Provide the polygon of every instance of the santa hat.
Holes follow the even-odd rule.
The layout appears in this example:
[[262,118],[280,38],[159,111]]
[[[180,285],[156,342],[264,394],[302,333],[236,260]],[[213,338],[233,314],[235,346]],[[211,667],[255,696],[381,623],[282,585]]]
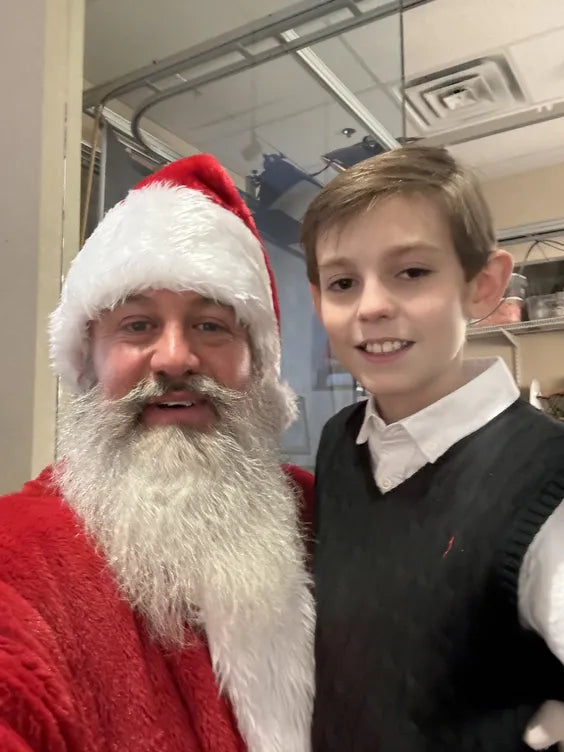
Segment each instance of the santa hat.
[[78,393],[86,387],[81,377],[85,372],[89,349],[87,324],[104,310],[111,309],[128,297],[145,289],[190,290],[233,307],[240,322],[248,326],[253,347],[263,372],[278,378],[280,354],[278,301],[271,269],[251,215],[227,173],[211,155],[190,156],[168,165],[145,179],[105,216],[73,261],[63,286],[60,302],[50,319],[50,347],[54,369],[69,389]]

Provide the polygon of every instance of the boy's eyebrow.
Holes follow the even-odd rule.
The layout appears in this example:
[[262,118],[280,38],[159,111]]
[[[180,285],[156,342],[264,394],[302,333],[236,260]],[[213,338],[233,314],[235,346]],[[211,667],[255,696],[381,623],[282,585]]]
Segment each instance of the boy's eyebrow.
[[327,260],[319,263],[318,266],[319,269],[325,269],[329,268],[346,266],[352,264],[351,259],[349,259],[344,256],[337,256],[335,257],[331,257]]
[[[410,243],[400,244],[390,247],[385,251],[385,255],[394,255],[399,256],[406,255],[411,252],[422,251],[441,252],[441,248],[431,243],[427,243],[422,241],[415,241]],[[336,267],[350,266],[354,264],[353,260],[344,256],[331,256],[327,260],[318,262],[318,268],[325,270]]]
[[401,244],[387,249],[387,253],[398,255],[405,255],[414,251],[422,251],[441,252],[441,248],[431,243],[420,241],[415,241],[411,243]]

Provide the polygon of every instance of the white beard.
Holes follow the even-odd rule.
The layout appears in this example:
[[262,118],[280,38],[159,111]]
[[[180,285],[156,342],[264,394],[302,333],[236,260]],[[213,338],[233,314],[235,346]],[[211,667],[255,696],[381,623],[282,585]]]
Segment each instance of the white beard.
[[231,700],[240,730],[251,752],[307,752],[310,748],[310,728],[314,678],[313,655],[314,608],[294,492],[279,466],[278,448],[285,412],[279,387],[259,382],[245,395],[237,395],[202,377],[194,377],[186,386],[210,396],[219,414],[217,427],[209,433],[183,430],[175,426],[147,429],[136,422],[140,404],[166,390],[153,384],[143,384],[122,401],[105,402],[94,387],[87,395],[74,398],[61,422],[60,445],[62,456],[58,479],[63,495],[80,518],[110,564],[123,591],[133,608],[143,615],[153,636],[164,644],[183,646],[186,624],[206,632],[216,678]]

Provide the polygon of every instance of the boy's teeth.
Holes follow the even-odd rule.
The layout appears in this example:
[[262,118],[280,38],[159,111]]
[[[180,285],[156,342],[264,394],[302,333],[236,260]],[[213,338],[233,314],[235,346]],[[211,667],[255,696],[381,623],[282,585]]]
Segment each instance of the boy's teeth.
[[389,353],[394,352],[399,350],[405,346],[406,342],[401,340],[389,340],[379,343],[367,343],[365,346],[365,350],[370,353],[379,354]]

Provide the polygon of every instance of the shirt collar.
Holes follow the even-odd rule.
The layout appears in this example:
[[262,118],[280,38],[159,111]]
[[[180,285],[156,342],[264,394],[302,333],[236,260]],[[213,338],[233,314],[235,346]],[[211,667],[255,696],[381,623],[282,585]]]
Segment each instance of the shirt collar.
[[379,414],[376,407],[374,397],[369,397],[366,403],[365,413],[362,425],[358,434],[356,442],[358,444],[366,443],[373,432],[382,433],[387,426]]
[[[460,388],[420,411],[392,425],[401,425],[430,462],[434,462],[456,443],[485,425],[511,405],[519,396],[519,390],[509,370],[501,358],[483,358],[465,361],[463,367],[467,382]],[[370,398],[367,403],[364,420],[357,438],[357,444],[366,443],[372,433],[383,435],[392,427],[386,425],[378,413],[374,399]]]

